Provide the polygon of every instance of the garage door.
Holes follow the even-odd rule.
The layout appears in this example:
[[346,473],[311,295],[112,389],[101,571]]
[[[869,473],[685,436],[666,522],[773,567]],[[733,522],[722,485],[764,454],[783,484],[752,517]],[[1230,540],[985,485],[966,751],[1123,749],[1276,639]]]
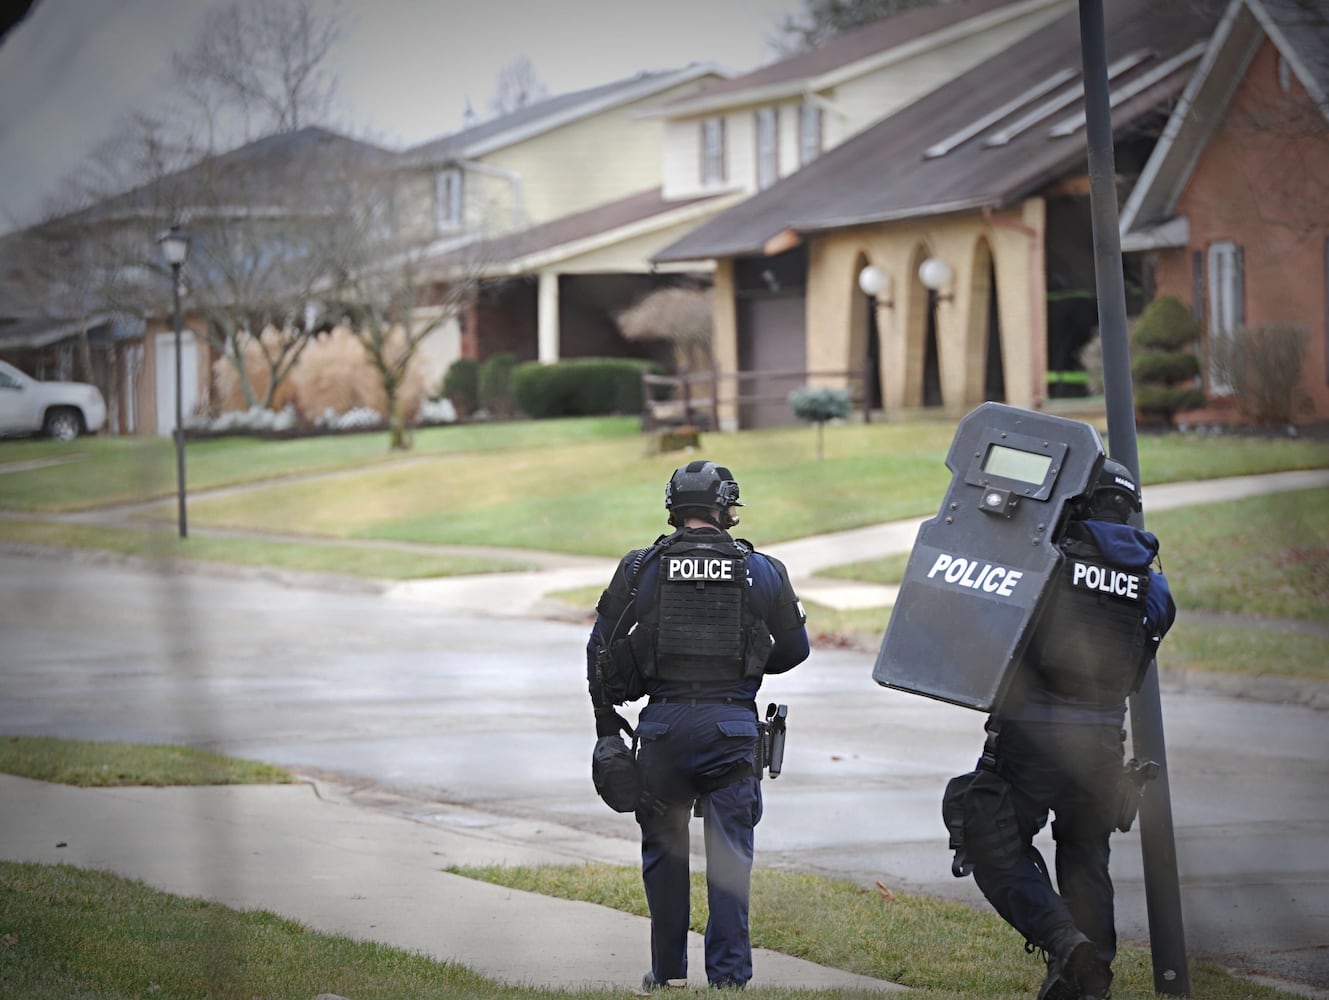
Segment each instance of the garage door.
[[[740,380],[739,394],[748,399],[739,405],[740,427],[750,429],[789,426],[798,422],[792,413],[787,400],[790,391],[803,385],[805,380],[801,373],[806,369],[805,297],[799,294],[739,298],[737,305],[738,343],[738,362],[740,371],[751,376]],[[776,375],[777,372],[798,372],[798,375]]]

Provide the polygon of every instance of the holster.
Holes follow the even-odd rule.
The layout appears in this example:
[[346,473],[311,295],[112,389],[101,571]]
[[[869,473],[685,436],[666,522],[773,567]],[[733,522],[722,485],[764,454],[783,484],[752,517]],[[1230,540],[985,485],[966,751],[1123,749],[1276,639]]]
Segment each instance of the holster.
[[1141,761],[1132,757],[1123,767],[1117,782],[1115,815],[1114,827],[1121,832],[1129,832],[1137,815],[1147,782],[1156,778],[1159,771],[1159,765],[1153,761]]

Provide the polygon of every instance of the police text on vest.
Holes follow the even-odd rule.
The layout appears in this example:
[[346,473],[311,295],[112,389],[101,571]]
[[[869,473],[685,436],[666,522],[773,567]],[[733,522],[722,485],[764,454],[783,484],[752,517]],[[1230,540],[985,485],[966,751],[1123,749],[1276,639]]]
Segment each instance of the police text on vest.
[[738,560],[692,556],[671,556],[666,558],[666,579],[671,582],[685,581],[708,582],[733,582],[736,578],[736,568]]
[[1134,600],[1138,599],[1140,578],[1133,574],[1094,564],[1078,562],[1073,562],[1072,575],[1072,585]]
[[928,573],[930,579],[940,573],[945,582],[967,588],[1006,597],[1011,596],[1016,585],[1023,575],[1022,571],[1009,569],[997,564],[986,563],[941,553]]

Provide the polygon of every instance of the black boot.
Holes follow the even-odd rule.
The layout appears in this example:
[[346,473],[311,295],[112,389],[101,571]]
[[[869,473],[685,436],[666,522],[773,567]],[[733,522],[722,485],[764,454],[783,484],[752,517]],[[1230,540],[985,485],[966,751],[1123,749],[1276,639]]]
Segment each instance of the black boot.
[[1056,936],[1047,949],[1049,955],[1047,975],[1037,994],[1037,1000],[1081,1000],[1082,995],[1093,998],[1101,995],[1083,993],[1083,987],[1096,985],[1097,971],[1102,964],[1097,955],[1096,947],[1084,934],[1073,928]]

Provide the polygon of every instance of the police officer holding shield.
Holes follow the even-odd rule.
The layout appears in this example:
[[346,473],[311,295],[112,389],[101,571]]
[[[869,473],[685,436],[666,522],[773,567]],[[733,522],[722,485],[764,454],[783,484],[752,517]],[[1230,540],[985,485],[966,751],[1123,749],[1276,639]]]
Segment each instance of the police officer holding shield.
[[[1046,956],[1049,971],[1037,995],[1040,1000],[1095,1000],[1108,996],[1116,948],[1112,884],[1109,874],[1109,836],[1114,828],[1128,829],[1134,813],[1128,804],[1139,791],[1122,770],[1126,697],[1137,688],[1159,642],[1175,620],[1175,608],[1165,576],[1152,567],[1158,552],[1157,537],[1126,522],[1141,509],[1142,496],[1130,471],[1107,458],[1089,496],[1068,521],[1059,544],[1065,559],[1008,691],[987,720],[988,739],[976,774],[994,774],[1008,786],[985,800],[993,806],[965,816],[968,860],[979,888],[1000,915]],[[1057,891],[1034,839],[1052,811]]]
[[[763,675],[790,670],[810,655],[804,613],[782,564],[728,533],[738,521],[739,487],[728,468],[699,459],[677,469],[666,486],[665,505],[673,532],[624,556],[597,604],[597,617],[588,642],[588,683],[597,726],[596,785],[609,803],[623,812],[632,807],[641,828],[643,880],[651,917],[651,965],[642,982],[645,990],[686,986],[690,888],[688,827],[695,805],[704,822],[709,919],[705,933],[706,975],[711,986],[743,988],[753,973],[748,913],[755,826],[762,816],[757,698]],[[634,763],[616,735],[627,726],[613,706],[648,695],[634,734],[640,748]],[[625,773],[630,792],[620,805],[604,789]],[[603,747],[616,759],[601,768]]]

